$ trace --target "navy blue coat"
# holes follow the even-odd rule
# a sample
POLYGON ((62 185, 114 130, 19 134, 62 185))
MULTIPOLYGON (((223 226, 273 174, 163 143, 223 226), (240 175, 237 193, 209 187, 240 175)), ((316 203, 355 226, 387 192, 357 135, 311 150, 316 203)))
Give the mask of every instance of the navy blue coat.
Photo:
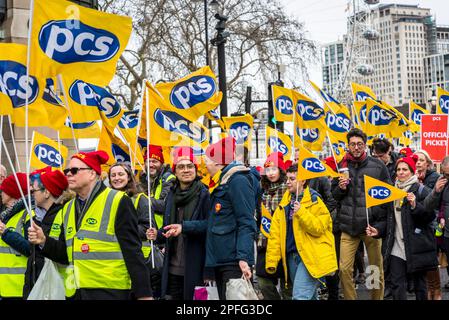
POLYGON ((238 265, 240 260, 246 261, 250 266, 254 265, 254 244, 256 232, 255 210, 256 188, 253 184, 254 180, 250 169, 238 164, 232 163, 224 168, 220 177, 220 185, 211 193, 211 204, 207 229, 206 254, 206 267, 216 267, 228 265, 238 265))
MULTIPOLYGON (((184 255, 185 259, 184 282, 184 300, 193 300, 194 290, 195 286, 202 286, 204 282, 205 246, 206 240, 207 221, 210 205, 210 196, 207 188, 204 184, 200 192, 196 207, 190 220, 182 222, 182 232, 180 236, 184 236, 184 255)), ((162 237, 163 227, 158 232, 158 236, 157 243, 161 243, 165 240, 165 254, 162 272, 161 293, 161 298, 167 294, 168 285, 169 263, 171 256, 171 241, 162 237)), ((175 185, 170 191, 166 199, 166 205, 163 226, 170 224, 171 209, 174 203, 173 198, 175 185)))

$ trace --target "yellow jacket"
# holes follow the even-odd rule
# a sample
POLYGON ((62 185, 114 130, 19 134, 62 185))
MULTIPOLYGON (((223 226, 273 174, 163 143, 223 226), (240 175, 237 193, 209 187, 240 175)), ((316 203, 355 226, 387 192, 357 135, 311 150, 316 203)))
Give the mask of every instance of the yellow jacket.
MULTIPOLYGON (((330 214, 326 206, 316 192, 312 191, 313 197, 309 188, 305 189, 300 208, 293 217, 293 232, 296 245, 298 252, 308 271, 313 278, 319 278, 333 273, 338 269, 334 237, 332 231, 332 222, 330 214)), ((284 195, 278 207, 273 216, 270 229, 270 235, 268 240, 266 256, 266 271, 271 274, 275 274, 279 261, 282 259, 285 275, 285 279, 288 279, 286 252, 286 231, 287 227, 285 209, 290 204, 291 198, 291 194, 287 191, 284 195)))

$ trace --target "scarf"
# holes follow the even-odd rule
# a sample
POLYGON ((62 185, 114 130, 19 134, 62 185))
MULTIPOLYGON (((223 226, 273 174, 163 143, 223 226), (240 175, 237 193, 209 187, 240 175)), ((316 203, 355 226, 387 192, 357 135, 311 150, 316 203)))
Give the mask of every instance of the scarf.
POLYGON ((348 152, 345 155, 341 163, 341 168, 347 168, 348 166, 348 162, 359 164, 364 161, 367 157, 366 151, 365 150, 359 158, 355 158, 353 155, 348 152))
POLYGON ((219 184, 220 177, 222 172, 220 169, 213 177, 212 176, 209 182, 209 192, 211 195, 214 190, 219 184))
POLYGON ((178 208, 182 208, 183 212, 183 221, 187 221, 191 219, 193 214, 201 191, 202 183, 196 179, 189 188, 185 190, 181 190, 179 183, 175 188, 173 196, 173 204, 171 208, 170 215, 170 224, 181 223, 181 221, 177 221, 178 219, 177 212, 178 208))
MULTIPOLYGON (((398 180, 396 181, 395 186, 396 187, 402 190, 407 192, 413 184, 418 183, 419 181, 417 176, 414 175, 407 180, 403 182, 401 182, 398 180)), ((399 199, 394 201, 395 208, 401 208, 403 203, 403 199, 399 199)))
POLYGON ((265 207, 269 210, 272 215, 276 209, 281 201, 284 194, 287 189, 285 182, 277 182, 275 183, 271 183, 269 187, 262 195, 262 201, 265 207))

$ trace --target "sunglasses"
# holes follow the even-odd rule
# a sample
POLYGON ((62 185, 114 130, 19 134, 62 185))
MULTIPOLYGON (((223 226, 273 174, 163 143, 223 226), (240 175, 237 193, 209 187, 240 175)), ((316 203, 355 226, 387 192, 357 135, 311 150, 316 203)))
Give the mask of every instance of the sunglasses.
POLYGON ((81 167, 74 167, 70 168, 67 168, 63 170, 64 174, 67 176, 69 172, 73 175, 75 175, 81 170, 92 170, 91 168, 81 167))

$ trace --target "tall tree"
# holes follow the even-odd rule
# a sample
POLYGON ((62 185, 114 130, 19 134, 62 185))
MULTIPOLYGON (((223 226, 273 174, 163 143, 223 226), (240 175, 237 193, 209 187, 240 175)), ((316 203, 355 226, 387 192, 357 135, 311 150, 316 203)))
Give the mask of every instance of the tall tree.
MULTIPOLYGON (((133 108, 138 102, 143 78, 155 82, 160 80, 171 81, 181 77, 205 65, 205 30, 203 1, 181 0, 100 0, 100 9, 133 17, 134 32, 128 48, 120 60, 117 77, 111 85, 112 92, 120 97, 127 108, 133 108)), ((284 78, 291 87, 300 88, 308 78, 307 65, 317 60, 317 52, 315 44, 307 38, 304 25, 286 14, 285 9, 277 1, 255 0, 221 0, 222 14, 229 18, 226 24, 227 29, 230 33, 226 45, 226 59, 228 94, 230 112, 243 110, 246 85, 255 87, 255 96, 266 97, 266 83, 277 79, 277 65, 284 64, 288 68, 284 78)), ((211 69, 217 71, 217 49, 210 44, 209 51, 211 69)), ((215 37, 214 28, 217 20, 213 17, 214 13, 209 11, 209 30, 210 38, 215 37)))

